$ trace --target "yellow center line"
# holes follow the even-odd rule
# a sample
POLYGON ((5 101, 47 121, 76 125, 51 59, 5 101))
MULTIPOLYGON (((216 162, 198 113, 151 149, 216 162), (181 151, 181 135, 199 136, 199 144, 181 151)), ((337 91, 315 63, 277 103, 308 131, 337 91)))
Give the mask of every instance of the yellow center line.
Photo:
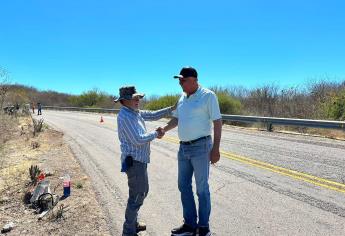
MULTIPOLYGON (((292 170, 277 166, 264 162, 252 159, 232 153, 221 150, 220 152, 222 156, 226 157, 226 158, 241 162, 246 164, 270 171, 276 173, 287 176, 306 182, 322 187, 336 191, 340 192, 345 193, 345 184, 343 184, 318 177, 304 173, 292 170)), ((179 140, 173 137, 164 136, 163 139, 170 142, 178 144, 179 140)))

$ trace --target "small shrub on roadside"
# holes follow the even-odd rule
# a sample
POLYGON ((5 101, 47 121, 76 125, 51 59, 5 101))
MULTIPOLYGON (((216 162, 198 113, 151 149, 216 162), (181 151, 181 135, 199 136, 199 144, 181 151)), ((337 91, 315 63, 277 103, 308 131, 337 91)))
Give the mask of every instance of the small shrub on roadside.
POLYGON ((330 97, 329 101, 325 103, 325 107, 327 115, 330 119, 339 120, 345 120, 345 90, 344 90, 338 94, 336 94, 331 97, 330 97))
POLYGON ((33 136, 36 136, 37 133, 42 132, 43 124, 44 119, 43 121, 43 119, 37 120, 33 118, 32 119, 34 129, 33 132, 33 136))
POLYGON ((79 189, 83 188, 83 184, 79 182, 76 184, 76 188, 79 189))

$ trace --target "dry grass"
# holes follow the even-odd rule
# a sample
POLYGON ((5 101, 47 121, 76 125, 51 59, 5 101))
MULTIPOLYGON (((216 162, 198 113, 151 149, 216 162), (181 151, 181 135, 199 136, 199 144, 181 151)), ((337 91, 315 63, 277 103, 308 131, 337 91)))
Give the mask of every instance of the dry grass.
MULTIPOLYGON (((14 119, 14 118, 4 114, 3 115, 0 111, 0 170, 4 168, 6 165, 6 159, 7 159, 5 155, 5 143, 13 137, 18 123, 17 119, 14 119)), ((0 185, 1 183, 1 178, 0 180, 0 185)), ((1 184, 0 186, 1 188, 1 184)))
POLYGON ((6 189, 10 186, 16 185, 16 181, 25 179, 26 173, 33 160, 31 159, 26 159, 26 154, 29 150, 25 146, 22 151, 18 146, 18 141, 17 136, 21 139, 27 140, 29 138, 25 135, 30 135, 29 125, 27 125, 30 120, 25 117, 16 118, 6 115, 0 115, 1 122, 0 125, 0 131, 1 135, 0 142, 0 191, 6 189), (22 128, 26 126, 26 129, 22 128))
POLYGON ((333 139, 341 140, 345 140, 345 132, 341 130, 324 129, 318 128, 295 127, 285 126, 273 126, 275 131, 284 132, 286 132, 298 134, 303 134, 317 136, 333 139))
POLYGON ((18 123, 18 120, 10 116, 0 113, 0 145, 2 145, 12 137, 15 130, 18 123))
POLYGON ((345 140, 345 130, 343 131, 339 130, 335 130, 319 129, 311 129, 311 128, 307 130, 307 133, 315 135, 319 135, 325 137, 334 139, 345 140))

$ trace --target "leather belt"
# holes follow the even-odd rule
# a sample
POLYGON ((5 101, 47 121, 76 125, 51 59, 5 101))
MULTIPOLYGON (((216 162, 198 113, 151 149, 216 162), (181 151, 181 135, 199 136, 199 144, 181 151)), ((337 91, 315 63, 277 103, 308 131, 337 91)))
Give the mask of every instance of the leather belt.
POLYGON ((201 140, 207 139, 208 138, 212 136, 209 135, 207 136, 201 137, 194 140, 186 141, 180 141, 180 144, 187 145, 189 145, 201 140))

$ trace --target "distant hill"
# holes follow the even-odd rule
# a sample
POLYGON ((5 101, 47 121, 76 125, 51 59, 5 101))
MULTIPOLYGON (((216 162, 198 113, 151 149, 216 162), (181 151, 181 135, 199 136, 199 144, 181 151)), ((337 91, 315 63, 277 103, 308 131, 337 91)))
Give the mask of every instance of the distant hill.
POLYGON ((71 95, 57 92, 49 90, 47 91, 41 91, 33 87, 16 84, 12 85, 8 85, 9 89, 6 97, 5 104, 7 103, 11 104, 12 103, 17 103, 22 104, 35 102, 34 103, 40 102, 45 105, 54 106, 67 106, 71 105, 70 101, 71 95))
POLYGON ((120 106, 114 104, 112 96, 108 94, 97 89, 94 89, 84 92, 80 95, 74 95, 63 93, 58 92, 50 90, 44 91, 39 90, 33 87, 17 84, 12 85, 8 85, 8 92, 6 96, 4 104, 20 104, 35 103, 40 102, 44 106, 66 106, 89 107, 94 107, 113 108, 116 106, 120 106))

